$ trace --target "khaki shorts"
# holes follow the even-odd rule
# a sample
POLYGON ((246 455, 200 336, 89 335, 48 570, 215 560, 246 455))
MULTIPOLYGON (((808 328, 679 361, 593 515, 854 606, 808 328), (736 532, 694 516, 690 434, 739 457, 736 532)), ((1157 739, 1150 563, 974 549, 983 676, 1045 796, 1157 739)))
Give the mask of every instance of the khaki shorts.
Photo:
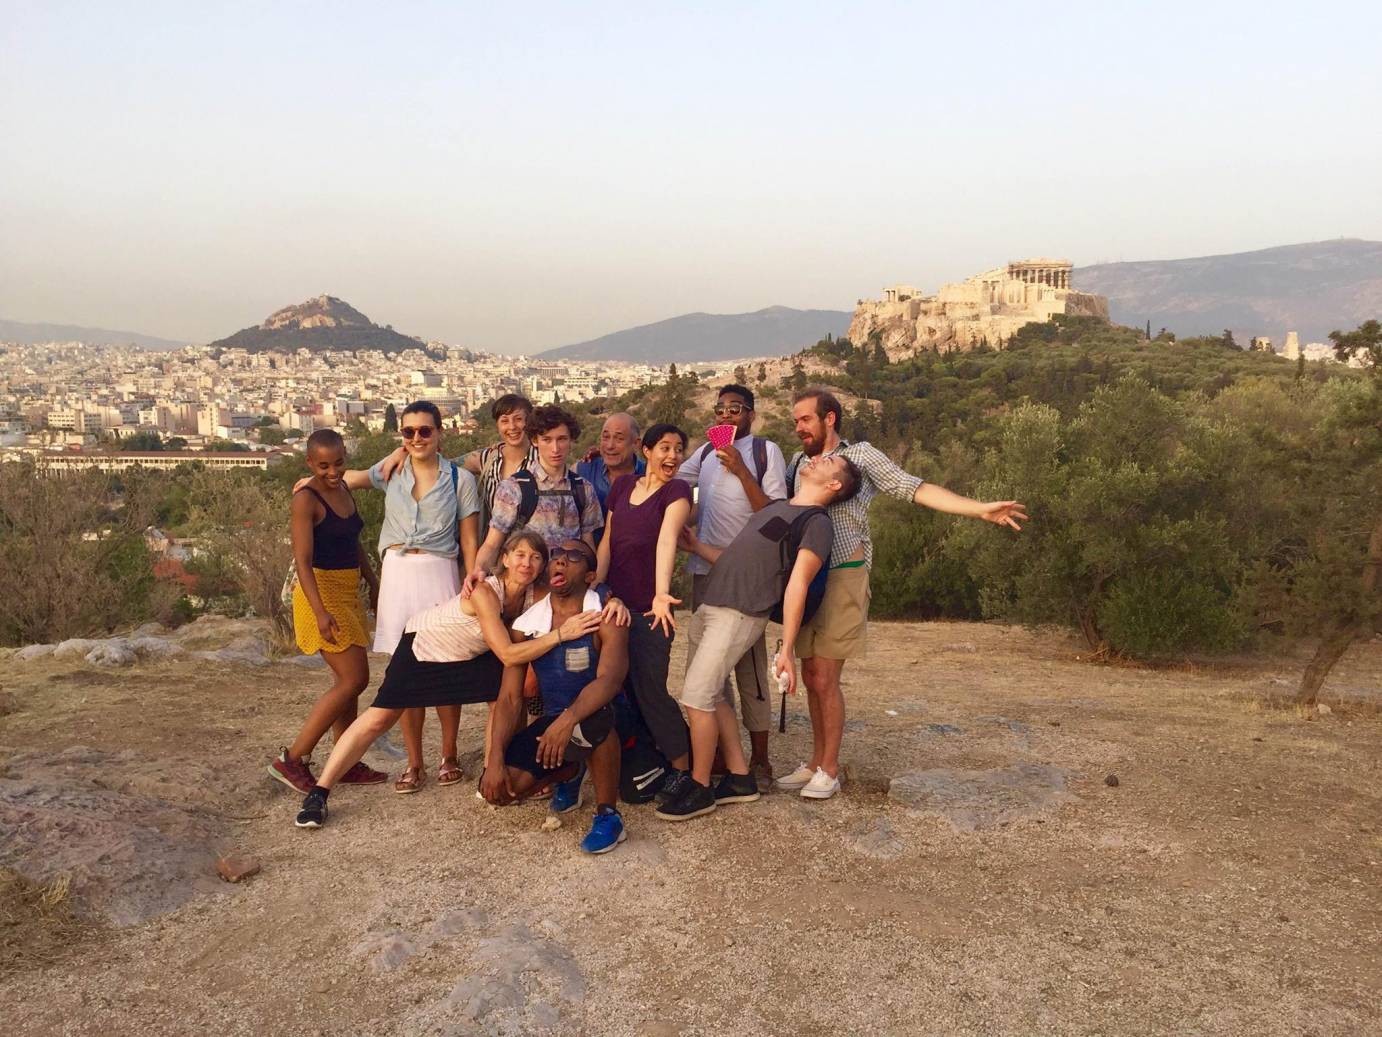
POLYGON ((820 657, 840 660, 863 657, 866 653, 867 620, 871 597, 869 568, 865 566, 831 569, 827 578, 825 593, 815 614, 800 630, 795 647, 795 654, 800 658, 820 657))
POLYGON ((721 698, 730 705, 728 676, 736 663, 751 647, 755 641, 761 642, 768 623, 767 617, 752 617, 732 609, 703 603, 696 610, 691 619, 692 636, 698 645, 690 659, 678 701, 684 707, 705 712, 713 711, 721 698))

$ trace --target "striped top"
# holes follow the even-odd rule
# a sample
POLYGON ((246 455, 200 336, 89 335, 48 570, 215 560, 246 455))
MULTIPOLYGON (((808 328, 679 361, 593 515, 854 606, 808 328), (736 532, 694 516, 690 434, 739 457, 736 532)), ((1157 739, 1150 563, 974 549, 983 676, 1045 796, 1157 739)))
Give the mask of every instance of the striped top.
MULTIPOLYGON (((493 511, 495 496, 499 485, 506 477, 502 474, 503 464, 503 443, 498 443, 480 450, 479 464, 480 516, 479 525, 480 537, 482 541, 489 527, 493 511)), ((535 470, 539 468, 538 452, 535 445, 530 445, 527 456, 519 464, 515 471, 526 469, 535 470)))
MULTIPOLYGON (((406 623, 405 632, 414 633, 413 651, 416 658, 424 662, 461 662, 476 658, 490 650, 483 635, 479 618, 462 611, 460 594, 444 602, 416 614, 406 623)), ((502 608, 505 592, 500 577, 492 575, 485 580, 498 597, 502 608)), ((533 590, 530 586, 525 592, 522 609, 526 610, 532 604, 533 590)))

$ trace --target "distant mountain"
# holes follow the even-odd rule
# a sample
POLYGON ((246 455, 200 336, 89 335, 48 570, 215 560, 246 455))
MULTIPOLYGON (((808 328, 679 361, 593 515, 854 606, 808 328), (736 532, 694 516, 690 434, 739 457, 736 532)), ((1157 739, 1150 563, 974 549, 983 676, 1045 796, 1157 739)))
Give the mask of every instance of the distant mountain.
POLYGON ((852 315, 849 311, 803 310, 774 306, 759 311, 729 315, 694 313, 615 332, 592 340, 550 349, 541 354, 545 359, 614 360, 663 364, 670 362, 728 360, 791 354, 813 344, 828 334, 840 336, 847 331, 852 315))
POLYGON ((362 313, 338 298, 322 295, 300 304, 282 308, 271 315, 260 325, 244 329, 226 338, 210 343, 211 347, 244 349, 250 352, 293 352, 302 348, 325 351, 378 351, 389 353, 425 348, 422 340, 395 332, 391 327, 374 324, 362 313))
POLYGON ((23 344, 31 344, 51 342, 78 342, 103 345, 133 345, 150 350, 178 349, 189 343, 161 338, 136 332, 47 323, 32 323, 0 319, 0 342, 13 342, 23 344))
POLYGON ((1154 333, 1163 326, 1180 336, 1220 333, 1229 328, 1241 344, 1257 334, 1269 337, 1280 346, 1286 331, 1298 330, 1301 342, 1322 341, 1331 330, 1350 330, 1365 320, 1382 317, 1382 242, 1339 239, 1242 253, 1179 260, 1109 263, 1075 269, 1071 280, 1079 290, 1108 296, 1113 321, 1138 327, 1150 320, 1154 333))

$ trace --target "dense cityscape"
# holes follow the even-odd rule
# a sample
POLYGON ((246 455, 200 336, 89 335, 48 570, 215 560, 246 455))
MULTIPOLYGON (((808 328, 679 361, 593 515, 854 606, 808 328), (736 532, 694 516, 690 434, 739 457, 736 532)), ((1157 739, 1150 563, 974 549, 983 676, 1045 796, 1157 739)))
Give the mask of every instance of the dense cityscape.
POLYGON ((221 467, 263 467, 319 427, 383 429, 388 405, 398 408, 419 397, 436 402, 452 427, 467 432, 488 418, 476 410, 504 392, 521 392, 538 403, 612 396, 663 380, 665 368, 616 362, 563 362, 479 353, 438 343, 401 353, 308 351, 285 353, 191 347, 165 352, 74 343, 0 344, 0 459, 33 459, 59 467, 119 467, 132 461, 176 463, 186 451, 221 467))

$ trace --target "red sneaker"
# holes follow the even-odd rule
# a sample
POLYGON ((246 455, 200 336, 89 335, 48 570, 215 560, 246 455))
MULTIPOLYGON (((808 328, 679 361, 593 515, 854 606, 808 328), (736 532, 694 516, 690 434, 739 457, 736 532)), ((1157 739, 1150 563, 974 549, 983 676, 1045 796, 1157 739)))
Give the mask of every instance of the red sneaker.
POLYGON ((381 783, 387 780, 387 774, 369 767, 361 761, 357 761, 352 767, 345 772, 339 780, 339 784, 368 785, 381 783))
POLYGON ((288 761, 286 748, 282 748, 278 756, 267 767, 269 776, 305 795, 317 784, 308 764, 302 760, 288 761))

